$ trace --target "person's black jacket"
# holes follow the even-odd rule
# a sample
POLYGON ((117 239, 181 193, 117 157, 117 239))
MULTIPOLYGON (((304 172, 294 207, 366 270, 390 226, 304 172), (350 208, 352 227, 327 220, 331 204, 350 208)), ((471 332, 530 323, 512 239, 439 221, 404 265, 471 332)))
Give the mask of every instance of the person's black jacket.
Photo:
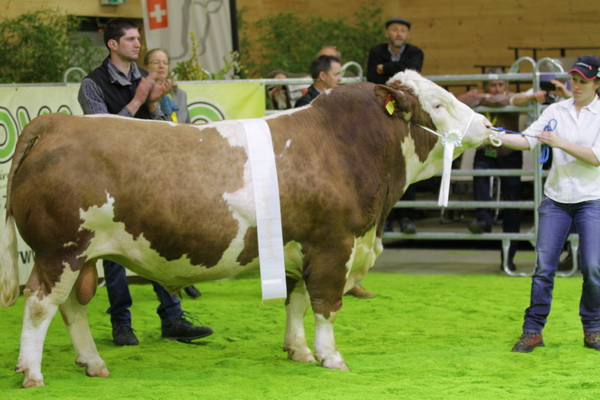
POLYGON ((406 44, 399 61, 396 62, 391 60, 391 54, 388 48, 388 43, 383 43, 372 48, 369 53, 367 69, 367 81, 379 84, 385 84, 387 80, 399 72, 409 69, 421 72, 424 60, 424 54, 422 50, 414 45, 406 44), (377 74, 377 64, 383 64, 384 74, 377 74))
POLYGON ((313 99, 317 97, 320 93, 314 86, 315 85, 311 85, 308 89, 307 93, 305 94, 296 101, 295 106, 296 107, 300 107, 309 104, 313 99))

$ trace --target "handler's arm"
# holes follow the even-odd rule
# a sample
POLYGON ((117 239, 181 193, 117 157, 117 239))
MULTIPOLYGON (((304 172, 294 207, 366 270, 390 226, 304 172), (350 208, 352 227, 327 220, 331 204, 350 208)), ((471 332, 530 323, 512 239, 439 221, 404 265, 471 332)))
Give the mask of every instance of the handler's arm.
POLYGON ((516 150, 530 150, 529 142, 524 136, 517 134, 506 134, 496 137, 501 141, 503 146, 516 150))
POLYGON ((600 162, 592 149, 587 147, 576 145, 559 137, 553 131, 545 131, 536 137, 539 141, 548 145, 551 147, 560 149, 581 161, 588 163, 596 167, 600 166, 600 162))

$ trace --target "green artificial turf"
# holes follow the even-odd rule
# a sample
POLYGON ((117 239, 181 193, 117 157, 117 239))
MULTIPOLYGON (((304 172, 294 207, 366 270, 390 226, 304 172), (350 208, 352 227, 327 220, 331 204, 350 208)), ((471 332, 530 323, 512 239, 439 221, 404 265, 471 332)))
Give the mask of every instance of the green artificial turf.
MULTIPOLYGON (((86 377, 83 369, 74 364, 75 355, 61 318, 55 317, 45 341, 43 368, 46 387, 21 389, 22 375, 13 374, 18 355, 23 303, 22 297, 16 305, 0 312, 0 399, 316 399, 600 399, 600 353, 583 347, 578 310, 581 277, 557 279, 552 315, 544 332, 546 346, 529 354, 510 353, 510 349, 520 333, 523 312, 528 302, 530 279, 493 275, 415 275, 372 273, 365 280, 364 285, 378 294, 374 300, 362 300, 346 297, 335 326, 337 342, 351 372, 324 369, 316 364, 301 364, 290 361, 282 350, 285 321, 284 306, 261 306, 258 274, 248 274, 237 279, 199 284, 204 296, 195 300, 184 297, 184 309, 197 315, 216 332, 196 346, 161 340, 154 293, 150 285, 132 285, 134 327, 141 342, 139 346, 118 348, 112 344, 109 318, 104 312, 107 306, 106 291, 101 287, 89 307, 90 323, 97 346, 111 373, 108 379, 86 377)), ((306 316, 308 340, 312 344, 312 315, 306 316)))

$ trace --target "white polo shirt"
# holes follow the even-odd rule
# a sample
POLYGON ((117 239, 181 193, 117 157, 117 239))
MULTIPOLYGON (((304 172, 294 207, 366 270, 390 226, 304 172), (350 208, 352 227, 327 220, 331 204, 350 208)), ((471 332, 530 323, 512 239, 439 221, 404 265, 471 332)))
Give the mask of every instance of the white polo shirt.
MULTIPOLYGON (((534 135, 540 134, 551 119, 556 119, 556 127, 554 131, 558 136, 574 144, 592 149, 596 156, 600 161, 600 100, 597 95, 592 102, 581 109, 578 118, 575 110, 574 99, 569 99, 550 105, 534 123, 524 131, 525 134, 534 135)), ((585 201, 600 199, 600 168, 576 159, 576 158, 557 148, 552 148, 553 161, 548 177, 544 186, 544 194, 549 198, 557 202, 570 204, 585 201)), ((540 144, 537 139, 526 136, 531 149, 540 144)))

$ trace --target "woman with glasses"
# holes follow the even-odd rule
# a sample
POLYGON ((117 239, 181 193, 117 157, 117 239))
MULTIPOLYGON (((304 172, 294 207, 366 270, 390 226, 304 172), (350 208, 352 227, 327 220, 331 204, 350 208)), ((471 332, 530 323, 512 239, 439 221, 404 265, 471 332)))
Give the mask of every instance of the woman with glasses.
POLYGON ((191 123, 187 107, 187 95, 183 90, 179 89, 170 76, 170 58, 166 50, 160 48, 156 48, 149 51, 144 58, 144 66, 150 74, 156 73, 159 80, 167 80, 169 89, 166 95, 160 99, 160 105, 165 115, 169 116, 173 122, 191 123))

